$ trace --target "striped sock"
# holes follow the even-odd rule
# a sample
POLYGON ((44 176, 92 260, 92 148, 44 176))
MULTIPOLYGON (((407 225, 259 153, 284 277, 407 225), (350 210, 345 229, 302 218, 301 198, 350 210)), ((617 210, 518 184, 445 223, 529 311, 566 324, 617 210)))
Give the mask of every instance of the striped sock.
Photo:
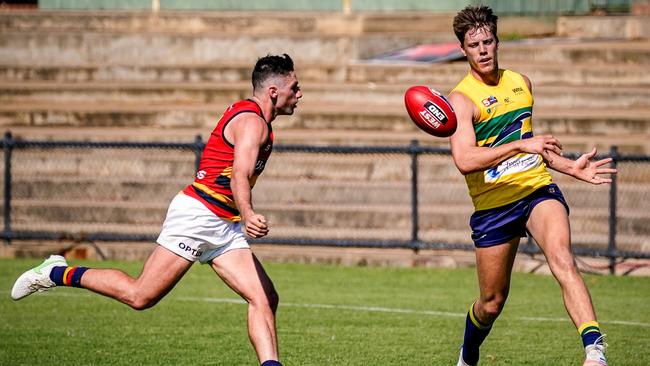
POLYGON ((582 324, 578 329, 578 331, 582 339, 583 345, 584 347, 595 344, 598 338, 602 336, 599 326, 598 322, 594 321, 590 321, 582 324))
POLYGON ((282 365, 279 361, 273 360, 267 360, 260 365, 263 366, 282 366, 282 365))
POLYGON ((479 322, 475 315, 473 310, 474 306, 473 302, 468 312, 466 319, 466 323, 462 353, 463 360, 470 365, 474 365, 478 363, 479 357, 479 348, 491 330, 491 325, 486 325, 479 322))
POLYGON ((84 272, 89 269, 85 267, 71 266, 56 266, 58 267, 53 267, 50 273, 50 279, 58 286, 63 286, 82 287, 80 283, 81 278, 84 272))

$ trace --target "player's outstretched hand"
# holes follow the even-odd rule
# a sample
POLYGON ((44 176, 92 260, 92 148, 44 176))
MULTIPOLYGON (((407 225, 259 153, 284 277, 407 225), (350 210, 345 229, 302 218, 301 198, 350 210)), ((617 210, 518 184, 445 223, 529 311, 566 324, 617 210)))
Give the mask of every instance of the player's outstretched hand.
POLYGON ((267 235, 269 231, 266 218, 260 214, 255 214, 244 218, 243 222, 246 234, 254 238, 259 238, 267 235))
POLYGON ((520 148, 524 152, 535 154, 542 154, 546 159, 549 151, 553 152, 558 155, 562 155, 562 146, 558 139, 551 135, 542 135, 540 136, 536 136, 526 139, 520 140, 521 145, 520 148))
POLYGON ((612 178, 606 178, 599 176, 602 174, 616 174, 618 170, 611 168, 601 168, 601 166, 611 163, 613 159, 611 158, 607 158, 595 161, 590 160, 597 154, 597 150, 595 147, 589 152, 581 155, 574 163, 573 172, 573 176, 589 183, 597 185, 612 182, 612 178))

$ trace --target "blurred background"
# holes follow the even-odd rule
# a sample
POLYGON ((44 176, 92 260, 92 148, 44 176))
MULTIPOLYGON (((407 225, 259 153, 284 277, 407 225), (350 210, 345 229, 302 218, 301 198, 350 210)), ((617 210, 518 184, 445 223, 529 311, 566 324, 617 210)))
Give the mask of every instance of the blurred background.
MULTIPOLYGON (((204 142, 228 104, 251 95, 250 74, 257 57, 287 52, 294 59, 304 95, 294 115, 273 121, 277 147, 253 193, 256 209, 270 218, 272 234, 255 244, 258 255, 269 260, 412 266, 471 266, 473 258, 468 221, 473 210, 463 178, 454 166, 448 151, 448 139, 436 138, 417 130, 403 108, 403 93, 410 85, 427 85, 446 94, 468 71, 451 28, 454 13, 475 1, 347 0, 308 1, 106 0, 0 1, 0 124, 3 128, 3 223, 1 256, 39 256, 56 251, 83 258, 141 259, 152 249, 170 199, 193 179, 195 164, 204 142)), ((567 153, 582 153, 596 146, 601 154, 615 156, 619 173, 614 186, 593 186, 554 173, 572 208, 572 231, 576 253, 585 255, 584 270, 638 274, 650 258, 650 72, 650 0, 495 1, 482 1, 499 15, 500 65, 527 75, 533 82, 535 134, 556 134, 567 153)), ((538 268, 535 244, 524 239, 522 248, 533 261, 522 268, 538 268)))

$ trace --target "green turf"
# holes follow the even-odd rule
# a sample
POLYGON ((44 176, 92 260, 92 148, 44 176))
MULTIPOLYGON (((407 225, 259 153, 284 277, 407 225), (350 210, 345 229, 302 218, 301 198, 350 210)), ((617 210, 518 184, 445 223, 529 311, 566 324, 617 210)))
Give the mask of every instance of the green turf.
MULTIPOLYGON (((114 301, 79 289, 60 288, 13 302, 8 294, 15 278, 39 260, 0 260, 0 339, 0 365, 256 365, 256 359, 248 340, 245 326, 246 306, 211 299, 238 299, 206 266, 196 265, 171 293, 152 309, 138 312, 114 301)), ((476 294, 477 286, 474 270, 410 269, 325 266, 269 263, 265 266, 276 284, 281 300, 278 316, 278 329, 282 358, 286 365, 455 365, 464 325, 464 313, 476 294)), ((580 365, 582 353, 580 341, 564 310, 558 287, 550 276, 515 273, 509 302, 482 349, 482 365, 580 365)), ((588 276, 586 280, 591 290, 603 330, 608 334, 610 365, 650 365, 648 346, 650 339, 650 283, 648 278, 588 276)), ((141 263, 111 262, 82 262, 88 266, 101 267, 115 266, 133 274, 140 272, 141 263)))

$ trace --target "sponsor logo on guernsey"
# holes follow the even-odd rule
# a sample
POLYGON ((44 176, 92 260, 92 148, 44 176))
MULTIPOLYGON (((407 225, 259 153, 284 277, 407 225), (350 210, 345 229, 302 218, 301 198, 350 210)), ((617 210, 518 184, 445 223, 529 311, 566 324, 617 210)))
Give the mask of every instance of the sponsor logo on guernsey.
POLYGON ((536 167, 540 164, 540 156, 536 154, 524 154, 510 158, 504 161, 498 165, 485 171, 484 174, 484 179, 485 183, 493 183, 505 176, 530 170, 536 167))
POLYGON ((520 94, 524 93, 524 91, 522 87, 517 87, 512 89, 512 92, 516 94, 520 94))
POLYGON ((201 170, 197 172, 196 176, 198 179, 202 179, 205 178, 206 174, 206 171, 202 170, 201 170))
POLYGON ((489 97, 483 100, 482 99, 482 104, 486 107, 490 106, 498 102, 497 98, 493 96, 489 96, 489 97))
POLYGON ((192 256, 196 257, 200 257, 203 253, 203 251, 192 248, 184 243, 180 242, 178 245, 179 248, 184 251, 187 252, 191 253, 192 256))

